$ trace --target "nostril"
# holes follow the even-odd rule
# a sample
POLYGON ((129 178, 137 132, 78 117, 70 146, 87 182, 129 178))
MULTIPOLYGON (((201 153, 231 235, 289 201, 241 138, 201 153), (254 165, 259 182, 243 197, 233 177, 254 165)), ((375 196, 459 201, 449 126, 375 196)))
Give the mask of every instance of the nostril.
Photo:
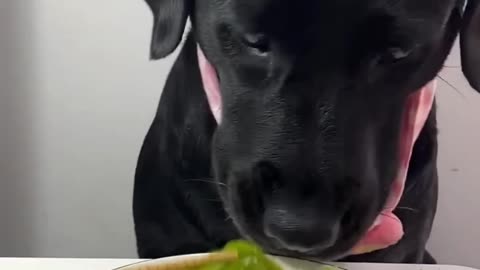
POLYGON ((263 190, 267 193, 271 193, 278 189, 282 187, 284 183, 283 183, 279 172, 274 165, 265 161, 263 161, 258 163, 254 166, 252 174, 253 174, 253 180, 260 184, 263 190))
POLYGON ((249 178, 241 178, 237 179, 235 187, 236 191, 236 195, 234 198, 234 202, 238 203, 240 207, 240 211, 247 216, 259 216, 263 213, 264 209, 264 203, 263 199, 258 183, 249 178))
POLYGON ((266 235, 277 240, 287 248, 299 250, 306 250, 331 247, 334 243, 338 235, 339 227, 338 223, 334 220, 323 217, 315 216, 309 211, 304 211, 300 209, 290 210, 278 207, 269 207, 264 214, 264 227, 266 235))

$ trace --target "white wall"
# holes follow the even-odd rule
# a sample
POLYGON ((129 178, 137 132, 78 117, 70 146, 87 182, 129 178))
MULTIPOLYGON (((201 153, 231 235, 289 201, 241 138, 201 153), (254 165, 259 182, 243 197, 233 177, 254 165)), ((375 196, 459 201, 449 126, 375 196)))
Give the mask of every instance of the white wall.
POLYGON ((152 16, 142 0, 87 0, 75 1, 53 0, 0 0, 0 96, 0 126, 1 130, 0 167, 0 255, 45 256, 132 257, 136 256, 131 213, 131 201, 134 168, 141 143, 155 111, 170 61, 154 63, 148 61, 148 49, 152 16))
MULTIPOLYGON (((0 256, 131 257, 135 256, 131 214, 132 179, 137 155, 145 133, 154 113, 171 60, 154 63, 147 61, 151 19, 148 9, 142 0, 0 0, 0 256)), ((441 262, 464 264, 480 267, 480 259, 475 251, 480 238, 480 214, 476 207, 480 202, 477 192, 480 188, 480 167, 478 163, 480 128, 480 96, 469 90, 458 68, 449 68, 441 75, 459 89, 465 97, 452 90, 446 83, 440 82, 439 113, 441 150, 440 154, 441 194, 440 208, 431 245, 432 249, 441 262)), ((455 53, 448 65, 459 66, 455 53)))
POLYGON ((448 84, 440 80, 440 91, 438 95, 439 110, 438 115, 440 134, 439 139, 440 147, 439 160, 440 194, 439 208, 433 233, 430 243, 431 249, 435 256, 443 263, 454 263, 480 267, 480 258, 477 245, 480 241, 480 198, 479 194, 480 188, 480 96, 469 87, 460 70, 459 50, 456 46, 441 76, 448 84))

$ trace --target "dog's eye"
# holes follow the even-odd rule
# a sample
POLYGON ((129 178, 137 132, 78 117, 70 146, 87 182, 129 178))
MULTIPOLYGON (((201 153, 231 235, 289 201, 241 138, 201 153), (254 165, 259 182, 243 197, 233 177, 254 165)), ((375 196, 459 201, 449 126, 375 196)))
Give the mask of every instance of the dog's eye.
POLYGON ((393 59, 399 60, 405 58, 409 56, 411 52, 411 50, 405 50, 401 48, 392 48, 391 50, 390 48, 390 53, 393 59))
POLYGON ((396 47, 395 48, 391 48, 386 51, 381 57, 380 62, 385 64, 389 64, 396 63, 406 58, 411 54, 412 50, 407 50, 402 48, 396 47))
POLYGON ((242 39, 243 43, 256 54, 261 56, 265 56, 269 53, 270 49, 270 46, 268 38, 265 35, 261 34, 245 34, 242 39))

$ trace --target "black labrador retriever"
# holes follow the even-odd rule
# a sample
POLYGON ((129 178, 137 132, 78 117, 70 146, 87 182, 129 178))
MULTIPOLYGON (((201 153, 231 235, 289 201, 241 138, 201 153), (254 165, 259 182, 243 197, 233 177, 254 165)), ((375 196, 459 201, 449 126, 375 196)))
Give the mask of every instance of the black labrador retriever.
POLYGON ((139 158, 135 179, 133 212, 139 257, 154 258, 180 254, 203 252, 218 248, 231 239, 244 238, 254 240, 272 254, 327 260, 404 263, 434 263, 434 259, 425 250, 436 210, 437 196, 437 135, 434 105, 413 148, 401 201, 393 212, 403 223, 404 237, 393 246, 361 255, 348 253, 368 230, 382 211, 399 168, 399 146, 401 121, 408 97, 437 76, 457 36, 460 32, 463 71, 473 88, 480 89, 480 0, 341 0, 330 1, 308 0, 146 0, 155 15, 150 58, 159 59, 172 53, 180 43, 189 17, 192 23, 192 28, 170 73, 155 118, 145 139, 139 158), (198 57, 199 47, 217 72, 222 101, 221 123, 217 124, 204 91, 198 57))

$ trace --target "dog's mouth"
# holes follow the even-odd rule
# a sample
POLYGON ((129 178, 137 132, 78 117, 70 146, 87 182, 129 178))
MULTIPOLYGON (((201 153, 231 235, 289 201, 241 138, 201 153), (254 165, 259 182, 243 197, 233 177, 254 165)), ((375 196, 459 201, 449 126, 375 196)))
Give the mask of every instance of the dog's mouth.
POLYGON ((436 87, 436 81, 432 81, 422 88, 414 92, 408 97, 402 120, 401 126, 399 148, 399 159, 398 174, 391 187, 390 192, 383 210, 368 231, 352 250, 352 255, 366 253, 385 248, 395 244, 403 238, 403 228, 401 220, 392 212, 397 208, 403 194, 411 156, 414 145, 422 130, 429 115, 433 105, 436 87))
MULTIPOLYGON (((436 86, 436 82, 432 81, 422 88, 414 92, 408 97, 401 126, 399 148, 399 159, 398 174, 392 185, 384 207, 371 226, 356 245, 350 251, 349 255, 355 255, 372 252, 378 250, 383 249, 396 244, 402 239, 404 233, 402 222, 394 213, 401 199, 403 193, 413 147, 430 113, 434 100, 436 86)), ((198 49, 198 58, 200 71, 206 95, 213 115, 217 123, 221 123, 222 118, 222 103, 219 82, 215 68, 207 60, 199 46, 198 49)))

